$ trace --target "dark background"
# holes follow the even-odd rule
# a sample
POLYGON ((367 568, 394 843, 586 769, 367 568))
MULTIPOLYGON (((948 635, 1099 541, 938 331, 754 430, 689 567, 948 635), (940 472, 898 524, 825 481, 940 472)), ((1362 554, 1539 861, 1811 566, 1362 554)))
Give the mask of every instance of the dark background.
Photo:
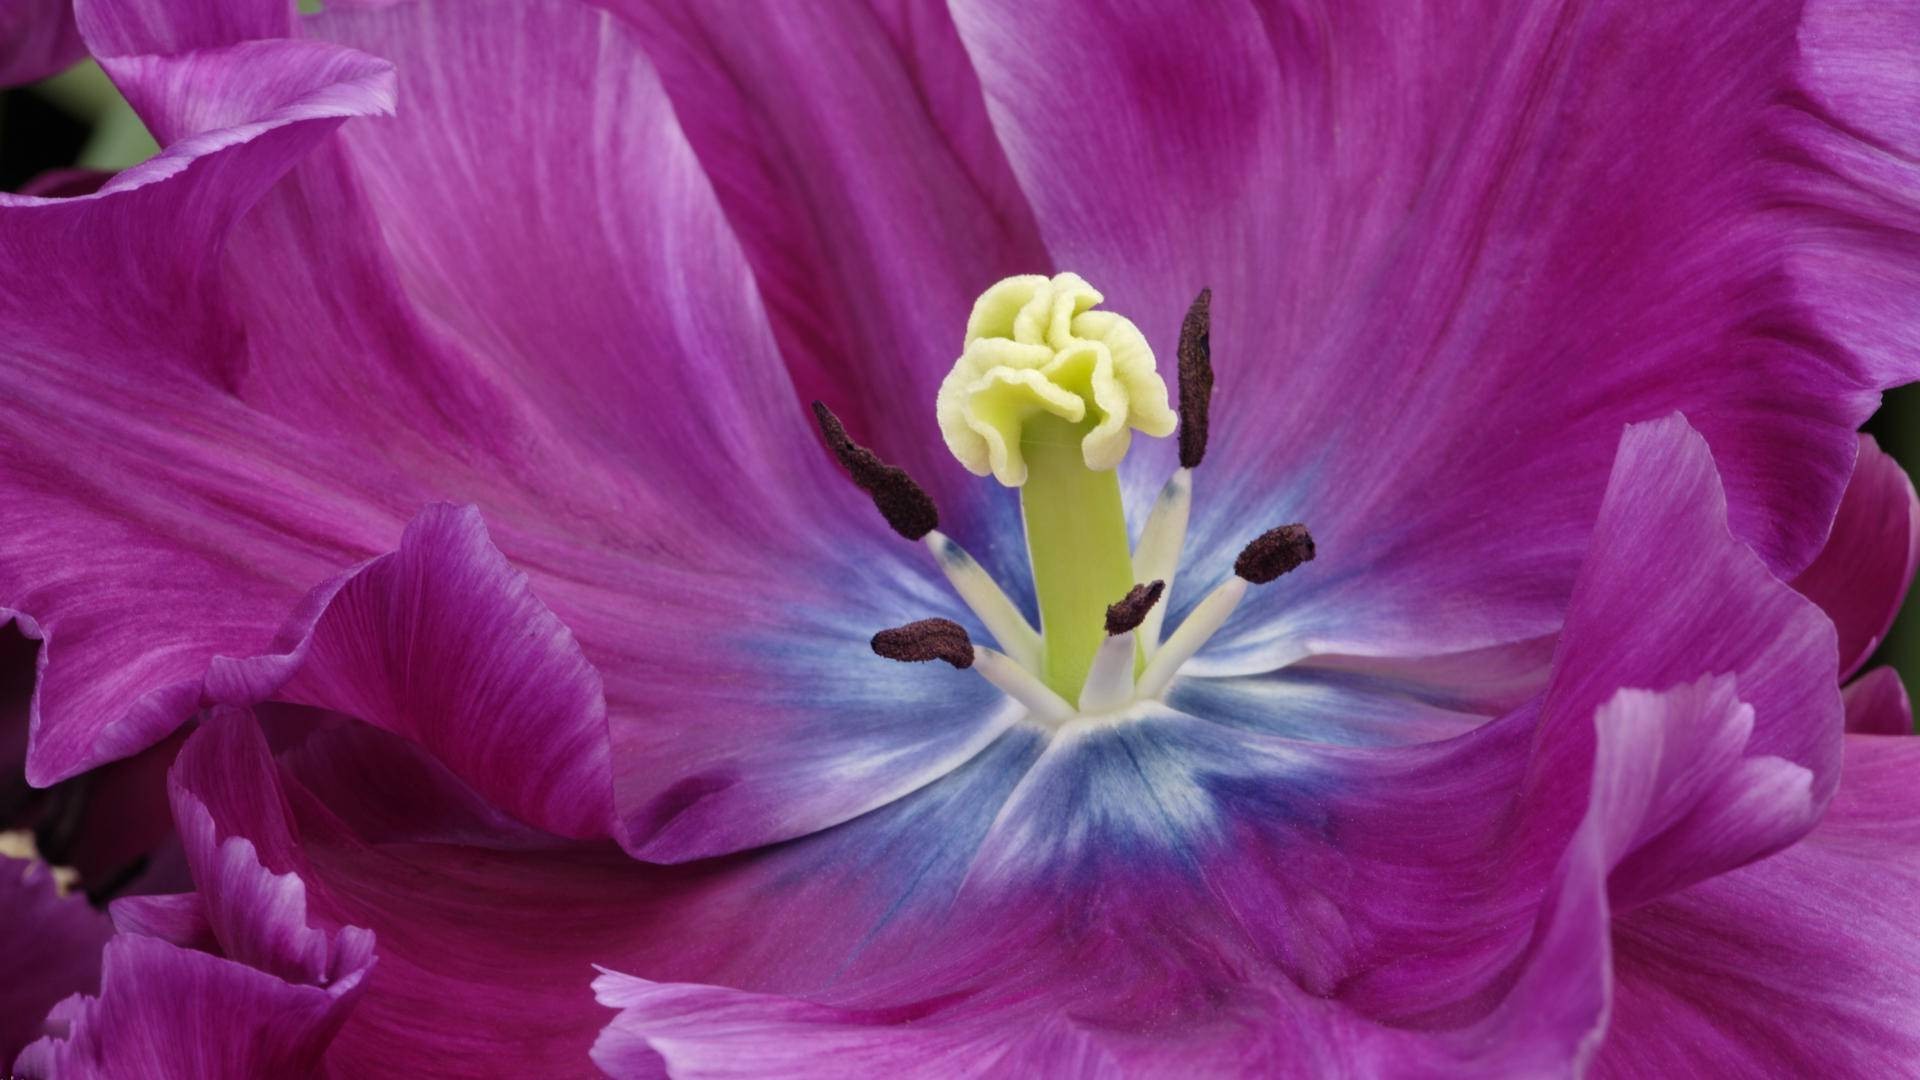
MULTIPOLYGON (((30 87, 0 92, 0 190, 14 191, 48 170, 75 167, 116 170, 144 159, 157 150, 152 139, 96 67, 89 63, 30 87)), ((1887 394, 1884 406, 1865 428, 1912 474, 1920 470, 1920 384, 1887 394)), ((1911 591, 1906 608, 1880 650, 1875 662, 1895 664, 1910 687, 1920 672, 1920 607, 1911 591)))

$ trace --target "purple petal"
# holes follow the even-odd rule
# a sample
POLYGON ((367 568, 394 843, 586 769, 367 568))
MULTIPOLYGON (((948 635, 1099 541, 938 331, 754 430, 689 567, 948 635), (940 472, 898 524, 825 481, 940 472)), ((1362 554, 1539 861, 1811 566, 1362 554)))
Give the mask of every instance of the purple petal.
POLYGON ((469 843, 487 847, 539 848, 553 845, 553 836, 524 824, 492 804, 428 751, 405 738, 340 714, 269 704, 254 709, 280 761, 310 789, 353 794, 329 801, 329 808, 357 836, 373 844, 404 842, 469 843))
POLYGON ((1614 912, 1764 857, 1806 835, 1818 817, 1809 770, 1774 756, 1748 756, 1756 710, 1736 696, 1735 677, 1720 675, 1662 693, 1624 690, 1596 713, 1593 722, 1599 739, 1594 770, 1595 803, 1589 807, 1588 825, 1606 831, 1602 842, 1609 854, 1608 896, 1614 912))
POLYGON ((305 865, 305 856, 296 850, 290 814, 273 779, 266 744, 250 715, 223 709, 190 740, 176 764, 170 783, 174 817, 180 829, 201 902, 205 923, 223 956, 297 984, 326 985, 356 981, 371 961, 372 937, 364 930, 351 927, 328 930, 309 920, 307 886, 297 872, 305 865))
POLYGON ((144 1075, 181 1078, 297 1075, 311 1071, 351 1003, 351 992, 288 983, 238 963, 147 937, 122 935, 104 949, 101 996, 68 998, 53 1010, 48 1021, 65 1032, 27 1047, 13 1066, 24 1077, 144 1075))
POLYGON ((1914 194, 1920 185, 1920 85, 1912 76, 1914 40, 1920 39, 1920 12, 1907 5, 1885 5, 1866 0, 1817 0, 1805 6, 1797 39, 1796 86, 1805 96, 1796 108, 1776 111, 1785 142, 1810 160, 1804 175, 1795 175, 1789 190, 1812 215, 1789 266, 1798 297, 1822 330, 1850 349, 1879 386, 1910 382, 1920 337, 1920 263, 1915 257, 1920 217, 1914 194))
POLYGON ((1705 442, 1682 418, 1673 417, 1627 429, 1601 507, 1591 550, 1577 580, 1556 656, 1556 673, 1545 708, 1580 727, 1618 688, 1667 689, 1710 675, 1736 675, 1738 696, 1756 710, 1748 752, 1778 757, 1811 771, 1814 805, 1824 804, 1838 780, 1842 716, 1832 624, 1817 607, 1778 581, 1754 553, 1728 535, 1728 503, 1705 442))
POLYGON ((1020 1058, 1065 1009, 1098 1037, 1063 1045, 1071 1060, 1107 1056, 1141 1070, 1180 1061, 1204 1073, 1247 1051, 1270 1066, 1313 1072, 1336 1047, 1364 1071, 1440 1067, 1533 1074, 1590 1057, 1605 1023, 1609 915, 1759 858, 1806 833, 1837 772, 1839 709, 1830 624, 1727 532, 1725 505, 1705 442, 1678 418, 1627 432, 1543 701, 1446 743, 1344 750, 1273 735, 1286 721, 1141 709, 1122 722, 1080 721, 1056 733, 994 818, 956 899, 916 963, 785 995, 609 973, 598 988, 618 1013, 596 1050, 603 1067, 646 1065, 722 1076, 740 1060, 795 1073, 834 1055, 903 1068, 953 1055, 1020 1058), (1649 616, 1645 596, 1685 597, 1666 618, 1649 616), (1123 1035, 1147 1024, 1155 1034, 1147 1047, 1123 1035), (1643 680, 1675 687, 1661 694, 1627 689, 1643 680), (1237 1003, 1259 999, 1265 1012, 1241 1014, 1237 1003))
POLYGON ((1920 765, 1920 739, 1849 735, 1846 748, 1845 781, 1816 829, 1804 841, 1768 859, 1634 910, 1615 921, 1613 1014, 1594 1076, 1620 1077, 1650 1074, 1892 1076, 1907 1072, 1920 1053, 1920 942, 1912 931, 1913 912, 1920 901, 1920 809, 1912 779, 1920 765))
POLYGON ((10 1062, 22 1048, 42 1035, 42 1019, 54 1004, 69 995, 98 989, 101 949, 113 931, 106 917, 89 906, 83 895, 60 896, 52 872, 44 862, 0 857, 0 1062, 10 1062))
POLYGON ((1891 667, 1881 667, 1868 672, 1844 688, 1843 697, 1846 713, 1846 725, 1849 732, 1880 735, 1913 735, 1914 725, 1910 702, 1898 670, 1891 667))
POLYGON ((858 435, 928 488, 943 511, 943 525, 1007 582, 1026 573, 1011 494, 957 469, 927 411, 959 345, 967 313, 983 288, 1009 274, 1049 272, 1054 267, 987 119, 979 84, 944 6, 907 0, 762 6, 731 10, 650 0, 623 0, 614 7, 634 24, 753 269, 778 339, 803 398, 826 400, 858 435))
POLYGON ((230 714, 213 718, 183 748, 172 779, 175 817, 181 824, 198 891, 198 902, 144 897, 115 906, 122 933, 107 945, 99 997, 70 997, 49 1016, 60 1030, 24 1051, 15 1067, 28 1076, 119 1074, 132 1071, 167 1076, 250 1076, 310 1072, 352 1009, 374 960, 372 934, 311 915, 309 890, 294 868, 304 861, 293 850, 286 806, 270 774, 265 744, 249 716, 230 714), (234 835, 242 822, 251 832, 234 835))
POLYGON ((1842 678, 1848 677, 1866 662, 1893 622, 1920 563, 1920 499, 1905 471, 1868 436, 1861 436, 1861 452, 1826 545, 1816 560, 1792 582, 1796 589, 1822 606, 1838 629, 1842 678))
POLYGON ((21 612, 23 630, 44 640, 28 778, 43 785, 148 745, 170 731, 198 703, 200 675, 210 655, 258 649, 304 588, 377 545, 378 515, 340 505, 341 454, 247 412, 203 378, 208 365, 234 353, 240 332, 223 305, 199 301, 212 293, 222 236, 269 185, 347 116, 383 111, 392 104, 389 67, 328 45, 274 51, 280 77, 264 92, 221 80, 219 70, 184 61, 142 60, 137 66, 154 80, 177 79, 206 91, 209 108, 246 105, 248 122, 185 139, 91 195, 59 201, 0 195, 0 316, 10 350, 0 376, 10 407, 0 425, 0 469, 13 527, 0 542, 0 606, 21 612), (301 536, 300 545, 256 544, 241 568, 227 550, 234 538, 301 536))
POLYGON ((244 704, 270 697, 343 712, 417 742, 503 810, 552 833, 571 837, 610 836, 613 824, 610 753, 600 674, 583 657, 570 631, 534 596, 525 576, 509 566, 490 540, 476 510, 442 505, 425 510, 408 527, 397 550, 316 589, 275 642, 275 655, 240 661, 217 658, 207 678, 207 692, 212 699, 244 704))
MULTIPOLYGON (((592 526, 650 555, 696 558, 716 532, 773 540, 858 504, 847 497, 819 498, 847 487, 817 442, 780 359, 743 254, 633 32, 609 14, 584 7, 421 3, 380 8, 335 7, 303 24, 310 31, 389 58, 400 69, 404 107, 392 123, 343 134, 348 162, 389 244, 401 287, 483 367, 498 371, 508 388, 565 436, 578 460, 546 462, 552 468, 619 471, 619 488, 573 498, 619 498, 625 505, 580 507, 612 514, 592 526)), ((871 536, 884 533, 863 506, 858 525, 871 536)))
POLYGON ((0 5, 0 87, 16 86, 53 74, 84 56, 84 46, 75 25, 71 0, 8 0, 0 5))
POLYGON ((293 7, 260 0, 204 0, 189 4, 158 5, 137 0, 72 0, 78 23, 91 52, 98 57, 179 53, 230 45, 254 39, 288 37, 293 28, 293 7))
MULTIPOLYGON (((257 844, 267 864, 295 868, 309 884, 309 903, 330 921, 368 927, 379 937, 381 968, 327 1055, 344 1072, 434 1068, 448 1045, 459 1045, 497 1071, 549 1076, 579 1071, 607 1013, 592 1002, 593 963, 773 990, 815 985, 912 961, 941 923, 974 843, 1038 748, 1031 733, 1010 737, 918 794, 839 828, 758 853, 674 867, 643 865, 608 845, 541 847, 507 833, 493 848, 400 842, 380 833, 365 837, 329 808, 357 816, 363 787, 323 760, 332 750, 307 744, 285 754, 279 778, 260 757, 206 759, 205 785, 220 777, 252 794, 223 798, 225 827, 257 844), (270 795, 277 789, 295 804, 293 828, 270 795)), ((142 907, 137 915, 187 936, 196 933, 190 916, 142 907)), ((360 760, 373 761, 379 748, 365 744, 353 748, 360 760)))
POLYGON ((1616 2, 1572 18, 1528 6, 1343 4, 1309 18, 1276 4, 1228 3, 1201 19, 1170 20, 1143 6, 1087 16, 1075 0, 964 0, 953 7, 1002 140, 1055 259, 1093 280, 1168 354, 1181 309, 1201 285, 1213 286, 1214 444, 1197 484, 1189 561, 1210 569, 1177 582, 1172 618, 1199 599, 1247 539, 1247 520, 1310 522, 1321 554, 1311 571, 1248 602, 1204 660, 1218 673, 1266 671, 1308 652, 1428 655, 1541 635, 1559 620, 1622 425, 1684 410, 1712 444, 1728 485, 1732 526, 1780 573, 1799 571, 1818 551, 1878 388, 1920 377, 1912 169, 1871 149, 1879 126, 1911 136, 1908 35, 1847 10, 1766 2, 1708 21, 1670 5, 1616 2), (1811 77, 1839 123, 1780 107, 1811 77), (1871 198, 1831 175, 1887 159, 1871 198), (1764 152, 1781 141, 1813 140, 1819 163, 1764 152))
MULTIPOLYGON (((225 265, 229 274, 178 279, 206 321, 183 320, 86 264, 59 291, 114 297, 121 307, 58 323, 20 311, 31 339, 86 324, 89 333, 15 365, 22 411, 4 442, 18 508, 38 529, 15 536, 0 594, 68 635, 47 650, 33 777, 41 783, 156 740, 202 698, 201 674, 214 656, 258 657, 308 589, 393 544, 400 523, 420 505, 451 494, 485 506, 497 542, 615 683, 608 687, 622 832, 637 851, 679 859, 800 834, 878 806, 962 762, 1010 722, 984 685, 917 678, 864 654, 873 629, 954 606, 923 555, 885 531, 806 429, 737 245, 653 75, 621 25, 582 8, 540 9, 526 26, 502 8, 337 11, 302 24, 353 37, 408 61, 408 118, 310 160, 230 233, 161 207, 194 268, 225 265), (90 378, 122 339, 157 350, 111 382, 90 378), (599 85, 620 91, 597 103, 573 67, 578 55, 600 57, 599 85), (65 573, 76 549, 112 555, 82 580, 65 573), (604 140, 569 127, 598 108, 614 127, 604 140), (440 160, 494 161, 476 172, 438 168, 440 160), (288 249, 301 251, 300 278, 280 272, 288 249), (657 362, 633 363, 635 342, 660 351, 657 362)), ((183 138, 168 154, 223 136, 207 128, 361 55, 307 42, 228 40, 251 25, 175 12, 101 38, 103 50, 198 46, 183 54, 110 56, 115 76, 158 125, 183 138)), ((140 206, 126 220, 87 216, 101 230, 148 228, 140 206)))
MULTIPOLYGON (((219 295, 247 328, 246 348, 218 358, 220 379, 250 406, 294 426, 356 445, 443 485, 505 500, 547 487, 555 465, 568 469, 574 498, 609 481, 554 426, 517 398, 512 387, 457 350, 416 311, 401 288, 376 215, 337 140, 318 147, 259 201, 226 239, 219 295)), ((160 9, 108 0, 83 2, 82 19, 94 51, 144 120, 164 143, 226 124, 253 94, 270 94, 311 44, 281 40, 294 32, 290 7, 244 0, 160 9), (217 95, 198 84, 209 79, 232 85, 217 95), (154 54, 166 57, 156 78, 154 54)))

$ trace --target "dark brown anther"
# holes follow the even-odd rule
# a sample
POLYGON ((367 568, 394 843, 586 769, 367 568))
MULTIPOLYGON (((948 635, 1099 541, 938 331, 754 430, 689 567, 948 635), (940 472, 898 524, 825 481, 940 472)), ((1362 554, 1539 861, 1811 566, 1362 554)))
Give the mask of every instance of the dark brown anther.
POLYGON ((1126 596, 1108 607, 1105 620, 1105 631, 1110 638, 1134 630, 1142 623, 1153 606, 1160 600, 1165 588, 1164 580, 1156 580, 1149 583, 1135 585, 1126 596))
POLYGON ((1209 406, 1214 380, 1210 354, 1210 288, 1202 288, 1183 320, 1177 347, 1179 400, 1179 459, 1182 466, 1190 469, 1198 466, 1204 457, 1208 436, 1209 406))
POLYGON ((1313 539, 1303 524, 1288 524, 1269 530, 1248 544, 1236 559, 1234 566, 1235 574, 1253 584, 1266 584, 1315 558, 1316 551, 1313 539))
POLYGON ((870 450, 853 441, 838 418, 822 402, 814 401, 812 410, 827 445, 858 486, 868 493, 890 527, 907 539, 919 540, 938 526, 937 509, 931 499, 904 470, 887 464, 870 450))
POLYGON ((905 662, 945 661, 956 668, 965 669, 974 663, 974 650, 966 630, 956 622, 941 618, 931 618, 878 632, 871 638, 872 651, 885 658, 905 662))

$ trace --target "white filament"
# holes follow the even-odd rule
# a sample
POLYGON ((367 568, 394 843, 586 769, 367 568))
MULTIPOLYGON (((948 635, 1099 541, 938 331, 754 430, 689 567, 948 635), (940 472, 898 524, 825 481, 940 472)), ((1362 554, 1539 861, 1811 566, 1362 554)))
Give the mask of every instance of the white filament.
POLYGON ((1094 715, 1116 711, 1134 699, 1135 632, 1130 631, 1108 637, 1096 653, 1079 696, 1079 712, 1084 715, 1094 715))
POLYGON ((1074 708, 1042 682, 1029 670, 1005 654, 986 647, 975 646, 973 668, 992 684, 1027 708, 1034 717, 1050 724, 1059 725, 1076 714, 1074 708))
POLYGON ((1164 692, 1175 674, 1223 625, 1246 594, 1248 582, 1236 576, 1219 585, 1197 605, 1150 660, 1137 685, 1137 697, 1156 698, 1164 692))
POLYGON ((1042 642, 1040 635, 982 566, 952 539, 935 529, 926 535, 924 542, 955 590, 1008 656, 1031 673, 1040 670, 1042 642))
MULTIPOLYGON (((1191 505, 1192 475, 1188 468, 1180 468, 1173 473, 1159 494, 1145 524, 1133 557, 1134 575, 1136 584, 1146 584, 1156 580, 1163 581, 1170 596, 1187 532, 1191 505)), ((1139 642, 1150 659, 1159 649, 1167 602, 1154 605, 1137 631, 1139 642)))

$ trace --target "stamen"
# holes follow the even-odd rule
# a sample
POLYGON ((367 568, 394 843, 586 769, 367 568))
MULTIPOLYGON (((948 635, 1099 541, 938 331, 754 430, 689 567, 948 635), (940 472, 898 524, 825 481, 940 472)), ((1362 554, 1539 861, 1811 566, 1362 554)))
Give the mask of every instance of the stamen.
POLYGON ((1137 682, 1136 695, 1143 698, 1158 697, 1163 693, 1175 674, 1224 624, 1245 595, 1250 584, 1243 578, 1231 577, 1207 595, 1187 616, 1151 659, 1137 682))
POLYGON ((1060 724, 1076 715, 1073 707, 1028 670, 1009 657, 990 648, 975 647, 975 669, 990 683, 1027 708, 1034 718, 1052 725, 1060 724))
POLYGON ((994 649, 973 645, 964 627, 945 618, 932 618, 877 632, 870 641, 873 651, 884 658, 905 662, 943 660, 959 669, 971 668, 1004 693, 1024 705, 1036 718, 1056 725, 1075 715, 1072 707, 1014 659, 994 649))
POLYGON ((1237 576, 1255 584, 1268 583, 1313 559, 1316 553, 1313 539, 1304 525, 1296 523, 1277 527, 1264 533, 1246 546, 1235 561, 1234 571, 1237 576))
POLYGON ((1135 630, 1164 594, 1164 582, 1155 581, 1136 586, 1121 600, 1109 606, 1106 621, 1107 638, 1096 653, 1079 696, 1080 713, 1097 714, 1114 711, 1134 698, 1134 675, 1136 651, 1135 630))
POLYGON ((959 544, 935 529, 926 535, 924 542, 955 590, 993 636, 997 644, 1015 661, 1030 671, 1039 672, 1042 660, 1042 640, 1038 632, 993 579, 959 544))
MULTIPOLYGON (((1161 580, 1170 588, 1175 578, 1188 526, 1191 503, 1192 472, 1182 467, 1175 471, 1161 490, 1148 517, 1133 555, 1133 563, 1136 580, 1143 582, 1161 580)), ((1137 635, 1145 655, 1150 658, 1159 647, 1166 605, 1155 605, 1148 613, 1137 635)))
POLYGON ((1178 670, 1223 626, 1253 584, 1265 584, 1315 558, 1314 542, 1304 525, 1290 524, 1267 531, 1247 545, 1235 562, 1235 574, 1202 599, 1157 652, 1152 656, 1137 683, 1136 695, 1145 699, 1162 695, 1178 670))
POLYGON ((953 621, 941 618, 931 618, 910 623, 900 627, 880 631, 871 638, 871 647, 875 653, 885 658, 905 662, 920 662, 943 660, 961 670, 974 665, 976 652, 964 627, 953 621))
POLYGON ((1165 585, 1164 581, 1156 580, 1149 583, 1137 585, 1123 598, 1108 607, 1105 622, 1106 633, 1111 637, 1131 632, 1141 625, 1147 614, 1161 598, 1165 585))
POLYGON ((1177 348, 1179 403, 1179 459, 1182 466, 1189 469, 1197 467, 1204 457, 1208 436, 1208 413, 1214 378, 1210 355, 1210 288, 1202 288, 1183 320, 1177 348))
POLYGON ((813 401, 812 409, 827 445, 858 486, 868 493, 890 527, 908 540, 918 540, 938 527, 938 516, 935 504, 904 470, 887 464, 870 450, 851 440, 837 416, 820 401, 813 401))

